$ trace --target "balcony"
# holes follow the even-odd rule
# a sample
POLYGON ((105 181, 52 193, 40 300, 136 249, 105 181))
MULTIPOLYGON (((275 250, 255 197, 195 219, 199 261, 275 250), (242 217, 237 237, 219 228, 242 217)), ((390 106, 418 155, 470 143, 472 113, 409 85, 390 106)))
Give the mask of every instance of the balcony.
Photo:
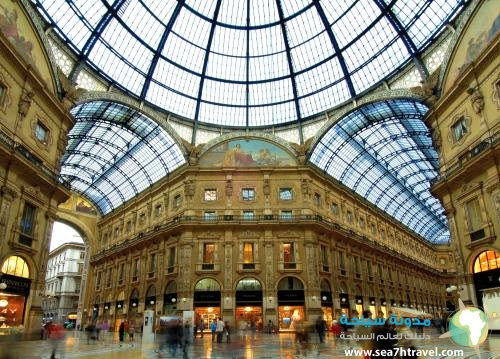
POLYGON ((237 272, 240 273, 260 273, 261 271, 261 266, 259 262, 255 262, 247 263, 246 263, 241 262, 237 263, 237 272))
POLYGON ((212 263, 197 263, 196 266, 196 272, 200 274, 205 273, 219 273, 220 271, 220 264, 219 262, 216 262, 212 263))

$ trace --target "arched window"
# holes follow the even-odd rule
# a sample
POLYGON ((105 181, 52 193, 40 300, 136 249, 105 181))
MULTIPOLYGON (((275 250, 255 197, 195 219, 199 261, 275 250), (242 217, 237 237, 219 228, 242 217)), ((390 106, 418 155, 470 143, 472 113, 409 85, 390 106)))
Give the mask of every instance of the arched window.
POLYGON ((262 290, 261 284, 257 279, 253 278, 242 278, 238 283, 236 287, 237 292, 238 291, 246 291, 244 290, 251 291, 258 291, 262 290))
POLYGON ((20 277, 29 278, 29 269, 27 264, 24 259, 18 256, 9 256, 4 262, 1 270, 3 273, 20 277))
POLYGON ((197 282, 196 286, 195 287, 195 291, 220 291, 220 287, 217 281, 211 278, 204 278, 197 282))
POLYGON ((477 256, 473 267, 474 273, 478 273, 495 269, 500 268, 500 254, 493 250, 489 250, 481 253, 477 256))
POLYGON ((177 286, 175 281, 170 281, 167 285, 165 289, 165 294, 177 293, 177 286))
POLYGON ((303 283, 298 279, 294 277, 285 277, 279 282, 278 286, 278 290, 303 290, 304 288, 303 283))
POLYGON ((323 292, 331 292, 331 288, 330 285, 326 279, 322 279, 320 283, 320 290, 323 292))

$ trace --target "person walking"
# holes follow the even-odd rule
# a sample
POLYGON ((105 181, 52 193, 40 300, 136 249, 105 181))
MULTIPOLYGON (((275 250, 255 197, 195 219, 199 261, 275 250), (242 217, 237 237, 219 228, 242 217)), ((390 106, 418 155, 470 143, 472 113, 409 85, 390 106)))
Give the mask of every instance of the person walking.
POLYGON ((130 324, 129 326, 128 333, 130 342, 131 341, 135 340, 134 339, 135 329, 134 325, 130 324))
POLYGON ((126 322, 122 321, 119 327, 119 338, 120 346, 121 346, 124 340, 125 327, 125 323, 126 322))
POLYGON ((327 328, 326 327, 326 322, 323 318, 323 316, 319 316, 316 321, 315 325, 315 329, 318 335, 320 344, 323 344, 325 341, 325 333, 327 328))
POLYGON ((201 334, 201 338, 203 338, 204 337, 205 323, 203 319, 201 319, 199 323, 200 332, 201 334))
POLYGON ((224 324, 224 330, 226 334, 226 342, 229 343, 230 341, 230 328, 227 321, 225 321, 224 324))
POLYGON ((223 334, 224 330, 224 323, 220 317, 219 318, 216 323, 216 327, 217 343, 221 343, 222 341, 223 334))
POLYGON ((212 336, 212 342, 215 342, 216 335, 217 323, 215 317, 210 325, 210 328, 212 336))

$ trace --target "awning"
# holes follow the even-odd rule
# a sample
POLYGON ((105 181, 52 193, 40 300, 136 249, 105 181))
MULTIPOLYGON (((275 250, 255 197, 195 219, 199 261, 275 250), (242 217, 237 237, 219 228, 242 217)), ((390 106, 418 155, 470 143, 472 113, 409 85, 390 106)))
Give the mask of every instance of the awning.
POLYGON ((428 313, 418 310, 409 308, 395 307, 391 307, 391 310, 394 314, 406 317, 432 317, 432 315, 428 313))

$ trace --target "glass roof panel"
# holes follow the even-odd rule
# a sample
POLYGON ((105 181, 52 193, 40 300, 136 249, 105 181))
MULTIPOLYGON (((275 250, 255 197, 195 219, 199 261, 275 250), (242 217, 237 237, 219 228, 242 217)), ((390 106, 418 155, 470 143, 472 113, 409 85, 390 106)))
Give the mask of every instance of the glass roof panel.
POLYGON ((208 0, 204 1, 146 0, 87 1, 81 0, 31 0, 42 15, 77 55, 106 79, 137 98, 196 122, 204 122, 220 126, 256 126, 260 124, 276 125, 301 121, 333 107, 371 88, 395 73, 423 51, 464 6, 461 0, 396 0, 392 1, 370 0, 288 0, 208 0), (260 95, 254 92, 263 82, 276 83, 279 91, 286 91, 286 96, 273 90, 260 95), (281 101, 288 101, 288 86, 281 86, 280 80, 298 85, 291 93, 293 102, 300 107, 289 112, 291 104, 284 105, 281 101), (252 89, 247 93, 217 90, 214 95, 208 93, 213 89, 241 88, 252 89), (282 107, 286 109, 284 114, 263 114, 264 108, 272 111, 282 107), (204 105, 203 113, 194 109, 209 98, 212 103, 204 105), (244 116, 240 120, 229 117, 237 114, 244 116), (248 110, 234 109, 240 106, 251 106, 248 110))
POLYGON ((61 179, 70 183, 74 190, 86 196, 98 207, 102 214, 106 214, 185 163, 185 160, 179 147, 165 130, 148 118, 137 111, 120 104, 103 101, 95 101, 78 105, 70 111, 77 122, 69 134, 68 146, 62 160, 61 179))
POLYGON ((310 161, 327 173, 347 186, 430 242, 441 243, 449 241, 449 230, 442 206, 430 193, 430 183, 438 174, 436 163, 437 154, 431 147, 427 148, 419 144, 421 137, 430 138, 430 132, 426 130, 422 120, 427 110, 423 105, 410 100, 401 99, 384 101, 369 104, 355 110, 341 119, 323 135, 310 157, 310 161))

